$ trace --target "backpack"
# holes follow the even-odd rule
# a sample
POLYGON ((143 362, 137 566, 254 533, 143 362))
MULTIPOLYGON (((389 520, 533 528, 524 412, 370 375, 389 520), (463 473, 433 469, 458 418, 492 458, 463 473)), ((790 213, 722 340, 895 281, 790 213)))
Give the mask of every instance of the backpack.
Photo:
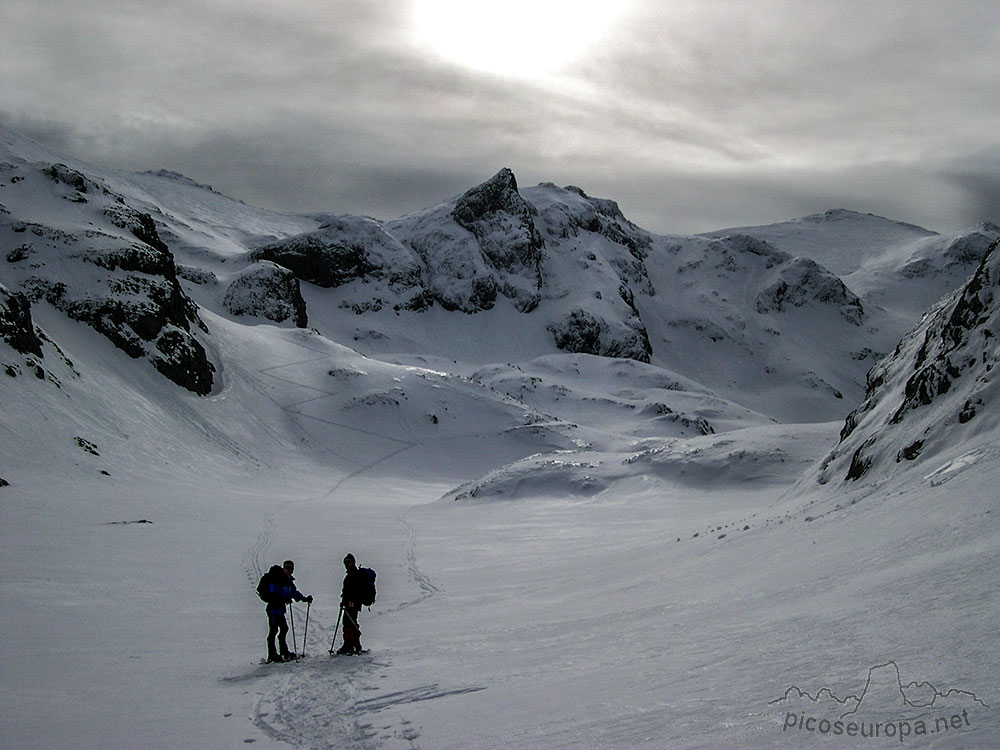
POLYGON ((364 587, 361 596, 361 604, 369 607, 374 603, 376 596, 376 589, 375 582, 377 573, 370 568, 360 567, 359 572, 363 574, 364 587))
POLYGON ((276 569, 280 572, 281 568, 277 566, 273 566, 270 570, 261 577, 257 586, 256 591, 260 599, 268 604, 272 603, 274 596, 271 590, 271 585, 276 569))

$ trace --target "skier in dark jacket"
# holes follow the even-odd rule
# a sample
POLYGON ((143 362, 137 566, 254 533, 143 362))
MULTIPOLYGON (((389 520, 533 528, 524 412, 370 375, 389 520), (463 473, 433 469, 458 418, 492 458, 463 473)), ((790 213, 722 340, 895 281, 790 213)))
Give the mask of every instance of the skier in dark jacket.
POLYGON ((344 624, 343 631, 343 644, 337 653, 344 654, 356 654, 362 652, 360 637, 361 633, 358 622, 358 618, 368 581, 356 566, 356 561, 353 554, 348 553, 344 559, 346 573, 343 584, 341 604, 343 611, 344 624))
POLYGON ((314 597, 302 595, 295 586, 293 577, 294 563, 288 559, 282 566, 272 566, 268 573, 262 578, 258 587, 258 591, 267 603, 266 611, 268 619, 269 629, 267 639, 268 663, 287 661, 297 658, 288 649, 286 641, 288 626, 285 615, 286 605, 293 600, 311 603, 314 597), (279 649, 276 649, 274 640, 277 635, 279 649))

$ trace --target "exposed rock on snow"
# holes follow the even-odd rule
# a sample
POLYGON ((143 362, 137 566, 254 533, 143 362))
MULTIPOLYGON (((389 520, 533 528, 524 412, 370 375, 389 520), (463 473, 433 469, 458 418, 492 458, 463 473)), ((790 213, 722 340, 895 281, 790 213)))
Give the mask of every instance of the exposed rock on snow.
POLYGON ((299 236, 261 248, 250 255, 251 259, 263 259, 277 263, 293 271, 298 277, 322 287, 335 287, 354 279, 363 278, 377 268, 367 261, 364 247, 357 245, 347 245, 336 239, 325 238, 325 232, 299 236))
MULTIPOLYGON (((551 233, 563 240, 578 237, 584 232, 601 236, 615 244, 625 247, 634 258, 642 263, 652 243, 651 235, 630 222, 623 214, 616 201, 591 197, 577 186, 567 186, 561 190, 551 183, 542 183, 538 188, 558 195, 559 201, 547 202, 541 212, 551 233)), ((635 267, 646 278, 640 265, 635 267)))
POLYGON ((7 285, 22 292, 33 304, 43 300, 73 319, 90 325, 133 358, 146 358, 165 376, 201 395, 211 391, 214 369, 201 345, 192 334, 192 325, 205 331, 196 304, 183 293, 178 282, 173 256, 159 237, 152 217, 130 205, 125 198, 102 183, 62 164, 40 165, 7 163, 5 172, 12 176, 6 192, 10 214, 0 218, 0 241, 9 247, 7 285))
POLYGON ((223 300, 224 307, 231 313, 238 316, 255 316, 281 323, 291 319, 297 327, 304 328, 307 324, 306 303, 302 297, 298 280, 291 271, 268 261, 260 261, 240 273, 230 285, 223 300))
POLYGON ((709 253, 717 256, 714 267, 731 271, 757 266, 768 273, 761 278, 764 286, 755 297, 755 311, 761 314, 784 312, 791 307, 800 307, 810 304, 830 305, 836 308, 845 319, 855 325, 861 325, 863 310, 859 298, 849 290, 839 278, 813 260, 795 257, 774 247, 765 241, 746 235, 739 234, 722 237, 709 248, 709 253), (751 260, 752 255, 758 257, 762 263, 751 260))
POLYGON ((1000 297, 996 291, 1000 281, 1000 254, 995 241, 975 273, 965 286, 943 300, 900 343, 895 352, 875 365, 869 373, 865 402, 848 416, 841 434, 841 443, 824 463, 818 478, 823 483, 847 466, 845 478, 853 480, 876 475, 875 468, 885 472, 893 463, 928 459, 942 451, 966 444, 986 428, 979 421, 987 418, 992 425, 997 419, 996 410, 988 407, 1000 397, 994 371, 1000 359, 1000 345, 996 334, 1000 327, 1000 297))
POLYGON ((758 313, 783 312, 788 306, 799 307, 810 303, 834 305, 844 318, 855 325, 861 325, 863 317, 863 309, 859 298, 848 289, 841 280, 811 260, 798 258, 788 261, 779 271, 777 281, 759 293, 756 298, 756 309, 758 313))
POLYGON ((360 217, 344 216, 334 218, 322 225, 319 230, 267 245, 251 253, 251 258, 269 260, 290 269, 301 279, 326 288, 332 288, 357 280, 383 280, 394 286, 405 288, 417 286, 421 283, 419 262, 414 255, 376 221, 360 217))
POLYGON ((216 283, 217 279, 215 273, 187 265, 175 264, 177 275, 179 277, 196 284, 201 285, 216 283))
POLYGON ((899 270, 900 275, 906 278, 921 278, 945 273, 956 268, 963 270, 980 263, 992 244, 1000 235, 1000 227, 986 221, 971 230, 950 238, 942 249, 940 243, 926 242, 913 254, 899 270))
POLYGON ((389 223, 388 229, 419 256, 424 267, 425 288, 429 297, 446 309, 470 313, 491 309, 500 296, 509 298, 520 311, 529 312, 538 305, 544 242, 533 221, 536 211, 518 192, 516 181, 510 170, 504 169, 488 181, 468 191, 457 199, 389 223))
POLYGON ((94 456, 99 456, 101 455, 96 445, 92 442, 80 436, 75 436, 74 440, 78 447, 85 452, 94 456))
POLYGON ((108 205, 104 208, 104 213, 113 225, 130 232, 138 239, 161 253, 169 254, 168 248, 158 235, 153 218, 148 214, 139 211, 133 208, 120 199, 116 203, 108 205))
POLYGON ((540 271, 544 242, 531 218, 538 212, 519 195, 515 177, 509 169, 504 168, 488 181, 467 191, 456 203, 451 215, 455 222, 472 233, 476 238, 484 254, 496 269, 516 274, 527 273, 538 278, 540 271))
POLYGON ((52 366, 59 367, 65 366, 64 374, 74 377, 79 375, 73 364, 56 344, 41 329, 34 325, 31 315, 31 306, 26 295, 19 293, 12 293, 0 283, 0 341, 22 356, 21 361, 0 361, 0 367, 7 376, 15 378, 26 372, 33 374, 38 380, 47 380, 58 388, 62 387, 61 379, 52 371, 52 366), (56 356, 43 367, 46 345, 54 349, 56 356))
POLYGON ((206 395, 212 390, 214 367, 208 360, 206 353, 200 342, 180 328, 169 328, 158 337, 155 344, 158 354, 152 355, 152 363, 160 373, 179 385, 200 395, 206 395))
POLYGON ((70 193, 64 193, 63 197, 76 202, 86 202, 85 195, 88 191, 88 182, 92 188, 95 184, 86 179, 83 174, 62 164, 53 164, 42 170, 44 174, 57 183, 67 186, 76 192, 76 196, 70 193))
POLYGON ((372 219, 341 215, 328 220, 317 231, 295 236, 270 244, 251 253, 250 257, 270 260, 292 271, 298 278, 325 288, 349 287, 346 293, 350 301, 344 305, 359 313, 381 310, 386 304, 396 309, 421 310, 432 302, 424 288, 423 280, 424 272, 420 259, 413 251, 388 232, 382 224, 372 219))
POLYGON ((42 345, 33 325, 30 312, 30 303, 25 295, 17 293, 11 293, 0 284, 0 338, 21 354, 31 354, 43 358, 42 345))
MULTIPOLYGON (((534 205, 538 205, 539 221, 551 252, 576 257, 586 270, 595 270, 591 284, 599 288, 603 285, 598 282, 605 269, 613 279, 614 286, 626 289, 630 299, 633 288, 636 293, 655 294, 644 262, 653 244, 651 235, 626 219, 615 201, 591 197, 578 187, 557 188, 553 183, 544 183, 527 191, 534 205)), ((564 280, 550 277, 545 280, 550 285, 549 294, 554 294, 564 280)))
POLYGON ((578 308, 571 311, 568 316, 561 320, 549 323, 547 328, 551 333, 558 348, 571 353, 581 353, 618 358, 629 358, 649 363, 652 350, 645 330, 637 317, 613 325, 583 309, 578 308))

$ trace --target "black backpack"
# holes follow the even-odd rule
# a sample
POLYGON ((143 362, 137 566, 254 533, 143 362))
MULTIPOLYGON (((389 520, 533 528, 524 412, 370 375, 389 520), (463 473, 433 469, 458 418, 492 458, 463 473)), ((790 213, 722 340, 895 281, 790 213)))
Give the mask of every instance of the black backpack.
POLYGON ((361 604, 369 607, 374 603, 376 596, 376 588, 375 584, 377 573, 370 568, 360 567, 359 572, 363 575, 364 585, 361 594, 361 604))
POLYGON ((271 584, 274 578, 275 571, 281 571, 281 567, 273 566, 270 570, 261 577, 257 586, 256 591, 260 599, 266 603, 272 603, 273 595, 271 591, 271 584))

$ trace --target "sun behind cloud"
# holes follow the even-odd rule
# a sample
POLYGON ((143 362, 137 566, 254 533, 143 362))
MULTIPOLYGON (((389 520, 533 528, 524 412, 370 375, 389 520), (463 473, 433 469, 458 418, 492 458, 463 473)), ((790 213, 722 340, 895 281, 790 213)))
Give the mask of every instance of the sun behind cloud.
POLYGON ((547 74, 574 61, 607 32, 623 8, 625 2, 581 0, 507 0, 501 3, 470 0, 415 0, 415 31, 418 41, 443 58, 470 69, 501 75, 529 77, 547 74))

